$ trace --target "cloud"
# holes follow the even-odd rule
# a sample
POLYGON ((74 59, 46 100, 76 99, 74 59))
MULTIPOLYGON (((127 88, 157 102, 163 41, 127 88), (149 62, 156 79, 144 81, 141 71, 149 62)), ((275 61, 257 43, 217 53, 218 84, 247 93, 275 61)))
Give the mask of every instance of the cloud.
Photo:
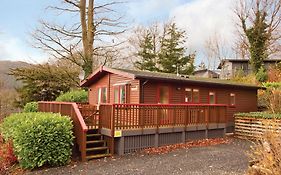
POLYGON ((234 19, 234 14, 231 7, 233 7, 233 0, 193 0, 177 7, 173 9, 170 13, 170 18, 174 19, 178 26, 186 30, 187 31, 189 46, 192 50, 196 50, 201 56, 203 51, 204 43, 209 37, 216 33, 226 40, 229 44, 229 49, 234 40, 235 24, 234 19))
POLYGON ((6 35, 0 37, 0 60, 20 61, 24 61, 30 63, 41 63, 47 61, 48 59, 47 55, 36 50, 32 48, 25 42, 24 42, 18 38, 10 36, 6 36, 6 35))

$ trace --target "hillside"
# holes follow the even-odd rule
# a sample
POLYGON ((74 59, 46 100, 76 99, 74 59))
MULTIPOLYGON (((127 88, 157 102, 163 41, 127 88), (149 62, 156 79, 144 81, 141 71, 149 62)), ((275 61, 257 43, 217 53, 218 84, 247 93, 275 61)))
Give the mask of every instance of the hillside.
POLYGON ((0 80, 4 81, 4 87, 7 88, 13 88, 18 87, 22 84, 21 83, 16 81, 16 80, 13 76, 9 75, 8 74, 11 68, 17 68, 29 66, 31 65, 25 62, 19 61, 0 61, 0 80))

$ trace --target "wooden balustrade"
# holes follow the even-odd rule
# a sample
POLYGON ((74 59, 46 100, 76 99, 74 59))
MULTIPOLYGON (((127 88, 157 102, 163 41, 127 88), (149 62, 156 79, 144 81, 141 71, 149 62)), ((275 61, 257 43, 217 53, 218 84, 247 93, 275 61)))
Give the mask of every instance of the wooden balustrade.
POLYGON ((88 129, 96 129, 100 128, 99 122, 100 124, 99 117, 99 110, 97 110, 97 106, 93 105, 89 105, 88 103, 78 103, 78 106, 82 116, 84 120, 87 125, 88 129))
POLYGON ((194 104, 129 104, 114 104, 112 105, 102 105, 99 107, 102 126, 101 127, 110 129, 115 130, 133 129, 144 128, 153 128, 166 127, 181 126, 196 125, 214 123, 226 123, 226 110, 227 106, 222 104, 211 105, 209 104, 200 105, 194 104))
POLYGON ((78 105, 75 103, 61 102, 40 102, 38 103, 39 107, 39 111, 44 112, 62 113, 60 114, 63 115, 71 117, 74 127, 73 129, 76 141, 78 145, 81 155, 82 161, 86 161, 86 134, 88 129, 79 110, 78 105))

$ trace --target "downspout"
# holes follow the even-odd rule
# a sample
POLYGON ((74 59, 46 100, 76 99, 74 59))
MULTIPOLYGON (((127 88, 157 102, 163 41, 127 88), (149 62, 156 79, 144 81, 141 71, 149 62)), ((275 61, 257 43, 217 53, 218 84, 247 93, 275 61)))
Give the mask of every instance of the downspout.
POLYGON ((149 81, 147 80, 143 82, 141 86, 141 103, 145 102, 144 101, 144 85, 149 81))

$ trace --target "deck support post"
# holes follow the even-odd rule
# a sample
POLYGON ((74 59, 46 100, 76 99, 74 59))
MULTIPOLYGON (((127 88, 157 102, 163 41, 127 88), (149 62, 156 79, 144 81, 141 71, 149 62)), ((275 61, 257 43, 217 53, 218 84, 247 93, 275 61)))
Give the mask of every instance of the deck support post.
POLYGON ((155 147, 159 147, 159 133, 155 133, 155 138, 154 145, 155 147))
POLYGON ((182 136, 181 134, 182 138, 181 136, 182 143, 185 143, 186 131, 184 131, 186 130, 182 131, 182 136))
POLYGON ((206 128, 205 131, 205 139, 208 139, 208 128, 206 128))
POLYGON ((119 139, 118 137, 117 143, 116 147, 117 145, 117 154, 120 155, 124 155, 125 154, 124 150, 125 144, 124 137, 120 137, 119 139))

